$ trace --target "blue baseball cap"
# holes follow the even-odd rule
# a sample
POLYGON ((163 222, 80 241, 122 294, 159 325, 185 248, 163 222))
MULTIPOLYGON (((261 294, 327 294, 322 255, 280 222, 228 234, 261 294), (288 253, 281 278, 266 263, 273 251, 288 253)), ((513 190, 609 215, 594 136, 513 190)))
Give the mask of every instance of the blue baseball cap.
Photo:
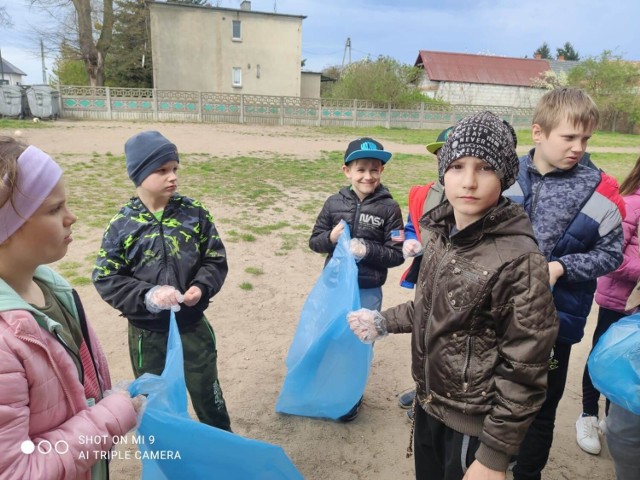
POLYGON ((384 164, 389 161, 392 155, 390 152, 384 150, 383 146, 377 141, 368 137, 363 137, 350 142, 344 156, 344 163, 346 164, 354 160, 366 158, 369 159, 378 159, 384 164))

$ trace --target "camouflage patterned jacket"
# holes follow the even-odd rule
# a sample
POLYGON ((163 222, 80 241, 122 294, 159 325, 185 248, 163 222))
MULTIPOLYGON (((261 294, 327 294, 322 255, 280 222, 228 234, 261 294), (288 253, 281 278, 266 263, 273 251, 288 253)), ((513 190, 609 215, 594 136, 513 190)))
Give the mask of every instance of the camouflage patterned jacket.
POLYGON ((183 292, 195 284, 203 291, 202 299, 192 307, 182 305, 176 317, 180 325, 190 324, 200 320, 212 297, 220 291, 228 271, 225 249, 216 229, 211 215, 204 206, 197 201, 175 194, 169 201, 159 221, 137 197, 132 198, 111 220, 104 233, 102 244, 93 273, 93 282, 98 292, 105 301, 118 310, 134 325, 148 330, 167 331, 169 324, 169 311, 152 314, 145 308, 144 297, 146 292, 154 286, 168 284, 183 292))
POLYGON ((540 249, 549 261, 560 261, 566 273, 557 281, 553 291, 554 300, 560 319, 559 342, 573 344, 581 340, 596 288, 596 279, 616 269, 622 263, 622 215, 618 204, 619 196, 604 173, 579 164, 568 170, 554 170, 542 176, 533 164, 534 149, 529 154, 521 157, 519 174, 516 183, 502 194, 522 205, 529 217, 540 249))

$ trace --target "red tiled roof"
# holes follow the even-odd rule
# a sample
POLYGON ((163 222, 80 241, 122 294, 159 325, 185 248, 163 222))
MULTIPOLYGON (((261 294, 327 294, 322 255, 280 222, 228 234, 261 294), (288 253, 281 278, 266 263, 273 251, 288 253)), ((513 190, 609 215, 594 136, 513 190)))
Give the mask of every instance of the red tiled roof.
POLYGON ((477 83, 516 86, 531 86, 533 79, 538 78, 543 73, 550 70, 549 64, 544 60, 468 54, 430 51, 420 50, 415 66, 422 65, 429 79, 433 81, 443 81, 467 83, 477 83))

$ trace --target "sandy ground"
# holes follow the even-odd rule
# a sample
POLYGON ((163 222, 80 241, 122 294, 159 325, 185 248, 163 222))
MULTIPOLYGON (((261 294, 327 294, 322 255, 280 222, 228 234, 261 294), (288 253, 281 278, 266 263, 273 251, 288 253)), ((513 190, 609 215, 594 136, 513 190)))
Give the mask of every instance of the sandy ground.
MULTIPOLYGON (((286 256, 275 256, 277 238, 266 236, 248 248, 246 243, 227 243, 230 272, 224 287, 207 313, 217 335, 220 377, 235 432, 240 435, 281 445, 305 478, 341 480, 366 479, 414 479, 413 459, 405 459, 410 427, 404 411, 398 407, 395 394, 411 385, 409 335, 393 336, 377 343, 371 375, 360 416, 351 424, 279 415, 273 410, 286 371, 284 362, 303 302, 321 270, 323 258, 300 249, 289 251, 286 256), (246 279, 245 266, 261 267, 266 275, 246 279), (248 279, 254 284, 253 292, 244 292, 236 286, 248 279)), ((274 152, 310 158, 324 151, 343 150, 347 137, 322 136, 311 129, 278 127, 186 124, 160 124, 58 121, 53 129, 24 130, 25 139, 50 153, 122 154, 124 141, 139 130, 157 128, 175 142, 181 152, 210 152, 220 156, 259 155, 264 152, 274 152)), ((550 480, 573 479, 614 479, 613 467, 606 446, 598 457, 583 453, 576 444, 574 423, 580 412, 581 377, 590 342, 584 341, 574 347, 566 392, 560 405, 553 448, 543 477, 550 480)), ((114 381, 132 378, 127 351, 126 322, 98 296, 91 285, 79 288, 88 314, 106 350, 114 381)), ((409 300, 411 293, 397 285, 401 267, 391 270, 384 292, 384 305, 390 306, 409 300)), ((82 261, 99 247, 100 236, 90 236, 72 243, 67 259, 82 261)), ((137 460, 114 459, 111 466, 113 480, 137 478, 141 469, 137 460)), ((385 142, 387 149, 396 152, 424 154, 424 145, 402 145, 385 142)), ((215 217, 227 216, 232 210, 224 205, 210 205, 215 217)), ((596 321, 593 312, 585 337, 589 339, 596 321)))

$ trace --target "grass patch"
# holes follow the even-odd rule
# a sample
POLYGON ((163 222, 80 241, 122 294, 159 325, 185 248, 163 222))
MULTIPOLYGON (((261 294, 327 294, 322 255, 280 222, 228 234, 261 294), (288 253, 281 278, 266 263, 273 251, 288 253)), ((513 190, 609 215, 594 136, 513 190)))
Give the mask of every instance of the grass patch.
POLYGON ((259 276, 257 275, 262 275, 265 273, 264 272, 261 268, 255 267, 246 267, 244 271, 249 274, 259 276))
POLYGON ((55 126, 54 122, 49 122, 45 121, 33 122, 32 118, 26 119, 22 119, 0 118, 0 129, 14 129, 18 130, 25 129, 35 129, 50 128, 55 126))
MULTIPOLYGON (((359 128, 345 127, 320 127, 316 131, 329 135, 344 135, 348 137, 358 138, 364 136, 370 136, 378 139, 391 141, 395 143, 425 145, 435 140, 442 129, 428 129, 386 128, 378 126, 376 127, 359 128)), ((640 139, 638 135, 604 131, 596 131, 589 142, 590 147, 637 147, 640 143, 640 139)), ((531 132, 529 129, 520 129, 516 132, 518 139, 518 143, 524 145, 532 145, 531 132)))
POLYGON ((273 224, 266 225, 253 227, 251 231, 259 235, 265 235, 284 228, 289 226, 289 223, 285 221, 283 221, 273 224))
POLYGON ((253 285, 249 282, 244 282, 239 285, 239 286, 241 290, 249 291, 253 290, 253 285))
POLYGON ((90 285, 92 282, 91 278, 82 276, 84 277, 66 277, 70 284, 75 287, 90 285))

